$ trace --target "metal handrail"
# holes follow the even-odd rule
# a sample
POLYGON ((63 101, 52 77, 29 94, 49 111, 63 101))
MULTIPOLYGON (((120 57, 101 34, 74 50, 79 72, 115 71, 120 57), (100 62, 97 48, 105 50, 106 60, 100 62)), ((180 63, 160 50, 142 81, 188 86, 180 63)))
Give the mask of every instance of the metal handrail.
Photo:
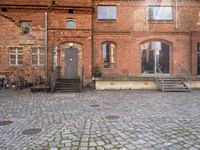
POLYGON ((80 67, 80 91, 82 91, 83 87, 83 67, 80 67))
POLYGON ((186 67, 181 64, 177 64, 179 65, 178 74, 181 78, 182 76, 182 81, 181 79, 182 83, 184 80, 188 82, 189 83, 189 87, 188 87, 191 92, 191 82, 192 76, 190 72, 185 68, 186 67))
POLYGON ((54 69, 51 80, 51 92, 53 93, 55 89, 56 82, 58 75, 58 67, 55 67, 55 71, 54 69))
POLYGON ((163 92, 165 88, 164 76, 163 78, 163 73, 159 67, 160 66, 156 65, 156 70, 158 70, 159 74, 156 74, 156 75, 162 83, 162 88, 161 86, 163 92))

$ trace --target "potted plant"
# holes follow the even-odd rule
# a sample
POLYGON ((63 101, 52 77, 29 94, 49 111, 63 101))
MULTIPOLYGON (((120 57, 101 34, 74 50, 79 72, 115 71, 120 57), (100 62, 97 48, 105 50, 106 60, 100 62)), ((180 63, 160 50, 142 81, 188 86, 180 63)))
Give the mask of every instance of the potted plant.
POLYGON ((93 69, 93 73, 94 77, 101 77, 102 76, 101 67, 98 65, 96 65, 93 69))
POLYGON ((31 92, 34 92, 32 93, 37 92, 50 92, 50 88, 49 85, 41 84, 40 85, 32 86, 31 88, 31 92))

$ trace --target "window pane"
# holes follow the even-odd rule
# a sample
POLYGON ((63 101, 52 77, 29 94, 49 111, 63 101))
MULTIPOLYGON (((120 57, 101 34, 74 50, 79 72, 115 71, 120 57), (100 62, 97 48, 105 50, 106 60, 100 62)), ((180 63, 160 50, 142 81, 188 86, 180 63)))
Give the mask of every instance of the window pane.
POLYGON ((23 56, 22 55, 18 55, 18 59, 23 59, 23 56))
POLYGON ((38 63, 38 59, 37 55, 32 55, 32 63, 33 65, 37 65, 38 63))
POLYGON ((16 48, 10 48, 9 51, 11 53, 16 53, 16 48))
POLYGON ((10 59, 16 59, 16 55, 10 55, 10 59))
POLYGON ((98 19, 107 19, 107 7, 105 6, 98 6, 98 19))
POLYGON ((74 21, 67 21, 66 26, 67 29, 75 29, 76 27, 76 22, 74 21))
POLYGON ((149 7, 149 11, 148 12, 149 20, 173 20, 172 7, 149 7))
POLYGON ((109 62, 109 44, 107 43, 103 45, 103 57, 104 63, 107 62, 109 62))
POLYGON ((110 49, 110 61, 111 63, 115 63, 115 58, 114 54, 115 50, 115 45, 113 44, 111 44, 110 49))
POLYGON ((108 19, 116 19, 116 7, 115 6, 111 6, 109 7, 108 8, 108 17, 107 15, 108 19))
POLYGON ((142 73, 149 73, 147 74, 156 73, 169 73, 169 54, 170 48, 168 44, 160 42, 161 41, 151 41, 153 42, 148 42, 141 45, 142 55, 142 73))
POLYGON ((103 44, 103 46, 102 52, 103 58, 104 68, 110 68, 112 63, 113 65, 115 62, 115 52, 116 46, 114 44, 110 43, 107 43, 103 44))
POLYGON ((44 65, 45 61, 45 56, 44 55, 40 55, 40 65, 44 65))
POLYGON ((32 48, 32 53, 37 54, 38 52, 38 48, 32 48))
POLYGON ((19 53, 23 53, 23 52, 22 48, 17 48, 18 52, 19 53))
POLYGON ((40 50, 40 54, 44 54, 45 53, 45 49, 43 47, 39 48, 40 50))
POLYGON ((116 19, 116 6, 98 6, 98 19, 101 20, 102 19, 103 20, 104 19, 109 20, 110 19, 111 20, 116 19))
POLYGON ((10 60, 10 64, 12 65, 16 65, 16 60, 10 60))

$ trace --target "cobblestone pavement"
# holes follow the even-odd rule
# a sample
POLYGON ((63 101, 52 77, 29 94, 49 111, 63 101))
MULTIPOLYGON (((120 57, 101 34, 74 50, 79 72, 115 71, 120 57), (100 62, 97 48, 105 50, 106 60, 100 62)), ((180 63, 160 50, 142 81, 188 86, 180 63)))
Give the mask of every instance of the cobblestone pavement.
POLYGON ((81 93, 56 93, 52 94, 44 93, 32 93, 27 90, 21 91, 12 91, 6 90, 0 92, 0 121, 13 121, 13 123, 6 125, 0 125, 0 150, 11 150, 20 149, 24 150, 31 149, 44 150, 48 149, 53 150, 119 150, 135 150, 133 149, 160 150, 164 149, 173 150, 200 150, 200 91, 193 91, 190 93, 164 93, 157 91, 133 91, 129 90, 121 91, 92 91, 88 90, 81 93), (21 134, 25 129, 40 128, 41 132, 31 135, 21 134))

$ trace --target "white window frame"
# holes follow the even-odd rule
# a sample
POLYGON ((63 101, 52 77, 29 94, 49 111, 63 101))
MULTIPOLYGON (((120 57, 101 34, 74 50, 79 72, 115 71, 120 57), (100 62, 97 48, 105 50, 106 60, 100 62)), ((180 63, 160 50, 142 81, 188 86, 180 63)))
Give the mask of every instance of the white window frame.
POLYGON ((173 7, 171 6, 167 6, 153 5, 149 5, 148 8, 148 20, 151 21, 163 21, 172 22, 173 20, 173 14, 174 16, 173 11, 173 7), (164 14, 160 11, 165 11, 161 9, 163 8, 163 9, 170 8, 171 8, 171 18, 166 18, 166 15, 164 18, 163 16, 161 17, 157 16, 160 15, 164 14), (158 14, 157 11, 153 9, 153 12, 152 12, 152 8, 159 9, 158 13, 159 12, 158 14), (154 13, 152 17, 151 14, 149 13, 154 13))
POLYGON ((102 20, 109 21, 113 21, 117 20, 117 6, 115 5, 101 5, 97 6, 97 19, 101 21, 102 20), (101 7, 105 7, 106 9, 106 17, 104 18, 100 18, 99 13, 100 10, 98 9, 101 7), (114 7, 115 9, 115 18, 109 18, 109 7, 114 7))
POLYGON ((21 47, 9 47, 9 65, 14 66, 23 65, 23 48, 21 47), (11 55, 15 55, 15 64, 11 64, 11 60, 14 60, 12 59, 11 59, 11 55), (18 57, 20 54, 22 57, 22 64, 19 64, 18 61, 19 60, 18 57), (11 51, 10 53, 11 49, 15 49, 16 52, 15 53, 11 53, 11 51), (19 51, 17 50, 22 49, 22 53, 17 52, 19 51))
MULTIPOLYGON (((40 56, 43 55, 45 56, 45 52, 43 53, 41 53, 41 49, 44 49, 44 47, 32 47, 31 50, 31 64, 35 66, 44 66, 45 64, 46 63, 42 64, 41 65, 40 61, 41 63, 40 58, 41 60, 40 56), (36 55, 37 57, 37 64, 33 64, 33 55, 36 55), (37 49, 37 53, 33 53, 33 49, 37 49)), ((45 58, 44 57, 44 59, 45 59, 45 58)))

